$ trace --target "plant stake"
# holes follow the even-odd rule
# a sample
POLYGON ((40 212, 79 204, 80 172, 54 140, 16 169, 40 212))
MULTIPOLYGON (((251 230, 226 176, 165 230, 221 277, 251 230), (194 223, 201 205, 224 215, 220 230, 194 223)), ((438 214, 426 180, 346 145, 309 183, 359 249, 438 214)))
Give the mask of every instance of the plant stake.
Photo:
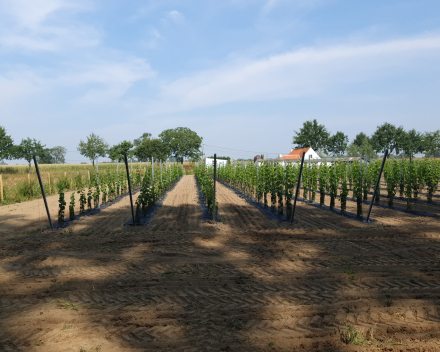
POLYGON ((41 178, 38 165, 35 154, 33 157, 40 185, 44 201, 47 214, 50 225, 50 227, 53 231, 53 227, 52 223, 48 206, 44 190, 44 187, 41 178))
POLYGON ((297 199, 300 186, 300 184, 302 173, 305 156, 305 152, 303 152, 300 169, 298 177, 298 181, 296 190, 295 195, 294 203, 292 211, 291 223, 293 222, 294 218, 294 214, 295 212, 297 199))
POLYGON ((365 222, 368 222, 372 208, 373 204, 380 182, 384 166, 388 153, 388 149, 386 149, 383 159, 380 171, 378 177, 373 194, 373 196, 372 200, 370 204, 369 210, 365 222))
POLYGON ((133 204, 132 195, 130 178, 128 166, 127 156, 125 153, 125 162, 127 175, 129 190, 130 200, 131 206, 132 218, 133 226, 136 226, 135 221, 134 211, 133 204))

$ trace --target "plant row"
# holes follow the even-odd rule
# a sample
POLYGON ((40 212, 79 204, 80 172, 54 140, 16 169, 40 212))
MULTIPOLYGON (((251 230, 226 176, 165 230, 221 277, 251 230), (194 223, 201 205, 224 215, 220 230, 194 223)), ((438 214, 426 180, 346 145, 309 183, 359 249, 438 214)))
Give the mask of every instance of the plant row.
POLYGON ((145 217, 150 209, 155 206, 156 200, 162 197, 182 176, 184 171, 180 164, 174 164, 171 166, 160 164, 154 164, 154 179, 153 176, 153 171, 152 167, 147 168, 141 180, 140 185, 141 186, 140 193, 136 201, 136 210, 135 221, 139 223, 141 217, 145 217))
MULTIPOLYGON (((216 214, 214 214, 214 170, 213 166, 207 166, 203 163, 197 163, 194 169, 194 172, 199 186, 205 202, 207 207, 208 211, 213 218, 215 218, 216 214)), ((218 209, 218 201, 215 202, 216 206, 215 209, 218 209)))
MULTIPOLYGON (((340 161, 325 163, 310 163, 304 165, 301 181, 302 199, 315 202, 317 193, 319 193, 319 204, 324 205, 326 196, 330 196, 330 208, 333 209, 336 205, 336 199, 340 200, 340 208, 342 212, 346 211, 347 201, 350 190, 357 203, 357 216, 362 217, 362 204, 373 190, 378 177, 382 160, 377 160, 369 164, 358 160, 348 164, 340 161)), ((283 215, 285 207, 288 218, 291 216, 292 206, 292 200, 297 182, 300 164, 284 164, 264 162, 259 164, 255 163, 230 163, 218 169, 219 180, 226 183, 263 203, 265 207, 270 205, 271 209, 283 215)), ((411 162, 404 160, 387 160, 384 167, 384 177, 387 186, 388 204, 392 209, 397 189, 408 198, 407 207, 411 207, 410 199, 419 197, 420 190, 426 187, 427 191, 428 202, 432 202, 432 196, 437 190, 440 173, 440 161, 436 160, 425 159, 411 162)), ((379 202, 380 195, 377 191, 375 202, 379 202)))

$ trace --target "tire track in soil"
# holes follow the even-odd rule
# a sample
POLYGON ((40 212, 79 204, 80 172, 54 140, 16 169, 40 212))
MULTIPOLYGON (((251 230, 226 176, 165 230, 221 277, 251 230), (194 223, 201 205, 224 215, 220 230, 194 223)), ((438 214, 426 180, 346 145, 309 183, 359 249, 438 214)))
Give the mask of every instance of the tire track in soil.
POLYGON ((194 176, 190 175, 185 175, 168 195, 148 226, 151 230, 162 231, 172 230, 177 231, 188 231, 207 230, 202 221, 202 213, 198 202, 196 181, 194 176))
POLYGON ((391 227, 358 225, 354 220, 340 221, 338 214, 324 214, 305 205, 298 207, 298 216, 304 228, 289 224, 279 224, 269 219, 228 189, 219 187, 220 213, 226 223, 218 223, 218 230, 202 221, 193 177, 184 177, 174 190, 180 189, 181 193, 169 193, 164 207, 160 208, 153 219, 155 226, 122 229, 116 216, 130 216, 129 204, 104 212, 100 218, 89 218, 73 227, 73 233, 21 234, 19 240, 10 235, 0 236, 0 351, 78 351, 81 345, 87 350, 100 345, 103 351, 249 351, 295 350, 308 351, 368 351, 379 350, 414 351, 422 347, 427 351, 438 351, 440 273, 436 260, 440 245, 436 220, 416 222, 417 232, 396 220, 391 227), (336 327, 352 324, 367 334, 373 329, 376 341, 359 347, 342 343, 336 327), (90 234, 81 237, 81 232, 90 230, 90 234), (391 345, 402 341, 403 345, 391 345))

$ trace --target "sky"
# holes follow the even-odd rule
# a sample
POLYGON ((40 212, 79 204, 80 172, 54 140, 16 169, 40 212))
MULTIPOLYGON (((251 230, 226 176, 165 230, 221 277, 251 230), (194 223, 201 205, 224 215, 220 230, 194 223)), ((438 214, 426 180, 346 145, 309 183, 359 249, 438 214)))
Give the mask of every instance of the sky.
POLYGON ((86 161, 76 150, 79 142, 92 132, 104 138, 110 145, 137 138, 145 132, 157 135, 169 128, 188 127, 203 137, 205 154, 227 155, 236 158, 265 154, 270 157, 290 152, 294 133, 308 120, 316 119, 332 133, 342 131, 352 140, 359 131, 371 135, 378 126, 386 122, 423 132, 440 129, 440 0, 376 0, 364 1, 342 0, 159 0, 151 1, 89 0, 0 0, 0 123, 18 144, 24 137, 36 138, 48 147, 63 146, 68 149, 67 163, 86 161))

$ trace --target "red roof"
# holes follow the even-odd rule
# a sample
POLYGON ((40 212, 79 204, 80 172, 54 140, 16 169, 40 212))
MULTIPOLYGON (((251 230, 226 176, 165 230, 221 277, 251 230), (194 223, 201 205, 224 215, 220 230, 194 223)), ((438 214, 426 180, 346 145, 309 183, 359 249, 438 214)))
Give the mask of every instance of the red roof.
POLYGON ((307 153, 309 151, 310 147, 308 148, 296 149, 291 151, 288 155, 281 155, 280 159, 284 159, 295 160, 300 159, 302 156, 303 152, 307 153))

